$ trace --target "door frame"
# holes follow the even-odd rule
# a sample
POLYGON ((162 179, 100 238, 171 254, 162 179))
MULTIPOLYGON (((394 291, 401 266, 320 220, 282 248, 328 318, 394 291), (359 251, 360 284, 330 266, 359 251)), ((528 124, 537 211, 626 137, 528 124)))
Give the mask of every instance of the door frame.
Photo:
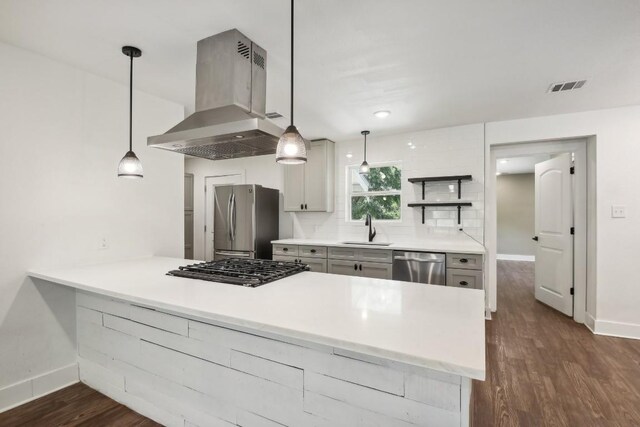
POLYGON ((588 137, 577 138, 540 141, 529 141, 517 143, 494 145, 489 146, 489 155, 485 173, 486 193, 486 202, 485 223, 486 231, 485 244, 487 248, 488 284, 488 304, 491 311, 497 311, 497 282, 496 278, 497 268, 497 201, 496 192, 497 180, 496 176, 497 160, 509 157, 518 157, 536 154, 554 154, 570 152, 575 153, 574 162, 575 168, 573 193, 574 205, 574 225, 575 229, 574 242, 574 302, 573 319, 579 323, 584 323, 587 309, 587 248, 588 234, 596 231, 588 229, 587 213, 588 207, 587 201, 588 191, 587 181, 588 152, 587 147, 588 137))
MULTIPOLYGON (((203 177, 204 185, 202 191, 204 192, 203 201, 203 214, 204 212, 203 221, 203 226, 201 231, 204 235, 203 244, 203 250, 204 258, 207 259, 207 233, 206 229, 208 209, 207 210, 208 202, 208 197, 213 197, 213 193, 209 196, 207 193, 208 180, 216 178, 220 178, 236 176, 240 176, 241 185, 246 183, 246 177, 245 170, 238 170, 236 171, 232 171, 217 175, 207 175, 203 177)), ((224 183, 219 185, 225 185, 224 183)))

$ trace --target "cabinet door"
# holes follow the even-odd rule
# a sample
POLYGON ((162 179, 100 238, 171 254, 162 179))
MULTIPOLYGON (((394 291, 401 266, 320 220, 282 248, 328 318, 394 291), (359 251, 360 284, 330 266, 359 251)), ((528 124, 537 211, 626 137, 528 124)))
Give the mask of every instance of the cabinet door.
POLYGON ((283 191, 284 195, 284 211, 304 211, 305 195, 305 164, 300 165, 284 165, 284 187, 283 191))
POLYGON ((324 141, 315 141, 310 143, 310 150, 307 154, 307 161, 304 168, 304 181, 305 211, 327 211, 327 143, 324 141))
POLYGON ((482 271, 476 270, 453 269, 449 268, 447 271, 447 286, 474 289, 483 289, 483 275, 482 271))
POLYGON ((328 269, 327 267, 328 273, 355 276, 360 275, 358 268, 358 264, 354 261, 341 260, 337 260, 329 259, 327 263, 328 269))
POLYGON ((314 272, 327 273, 327 259, 311 258, 299 258, 299 263, 306 264, 310 267, 310 271, 314 272))
POLYGON ((392 264, 377 263, 365 262, 359 262, 358 265, 358 272, 360 276, 364 277, 382 279, 392 279, 392 264))

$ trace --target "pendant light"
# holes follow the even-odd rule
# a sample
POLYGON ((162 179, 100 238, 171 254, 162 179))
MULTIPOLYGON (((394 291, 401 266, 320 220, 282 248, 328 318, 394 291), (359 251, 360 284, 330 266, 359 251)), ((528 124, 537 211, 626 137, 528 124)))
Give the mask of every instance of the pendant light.
POLYGON ((360 133, 364 136, 364 160, 360 166, 359 171, 359 173, 365 175, 369 173, 369 165, 366 160, 367 135, 371 133, 369 132, 371 131, 365 130, 360 133))
POLYGON ((129 150, 121 160, 118 166, 118 177, 129 178, 143 178, 143 169, 140 161, 132 150, 132 112, 133 90, 133 59, 141 56, 141 50, 135 47, 129 46, 124 46, 122 49, 122 53, 130 58, 130 70, 129 101, 129 150))
POLYGON ((291 108, 290 113, 291 119, 290 124, 283 133, 278 142, 276 154, 276 162, 283 164, 301 164, 307 162, 307 151, 305 141, 297 129, 294 124, 294 0, 291 0, 291 65, 290 63, 291 71, 290 106, 291 108))

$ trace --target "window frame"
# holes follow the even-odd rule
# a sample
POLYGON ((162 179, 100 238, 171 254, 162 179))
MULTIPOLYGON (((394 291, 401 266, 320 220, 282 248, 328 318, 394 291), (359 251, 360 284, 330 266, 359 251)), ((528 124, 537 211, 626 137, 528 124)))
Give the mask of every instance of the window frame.
POLYGON ((390 161, 386 162, 370 163, 369 168, 376 168, 394 166, 400 170, 400 189, 398 190, 372 191, 359 193, 353 193, 351 190, 352 184, 351 177, 352 175, 351 170, 359 170, 360 165, 346 165, 345 193, 346 195, 345 200, 346 210, 345 223, 361 223, 363 219, 352 219, 352 205, 351 200, 353 196, 358 196, 362 195, 367 196, 387 196, 391 195, 400 197, 400 215, 398 219, 380 219, 372 218, 378 223, 402 223, 402 198, 403 182, 402 178, 403 174, 402 161, 390 161))

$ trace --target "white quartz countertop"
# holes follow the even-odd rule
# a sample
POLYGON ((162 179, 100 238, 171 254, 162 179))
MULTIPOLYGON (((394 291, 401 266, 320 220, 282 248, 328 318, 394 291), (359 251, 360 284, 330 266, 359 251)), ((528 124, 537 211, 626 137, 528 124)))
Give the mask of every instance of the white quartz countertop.
POLYGON ((29 271, 30 276, 59 284, 177 313, 227 324, 283 336, 477 379, 485 379, 485 344, 484 291, 463 289, 414 283, 319 273, 305 272, 255 288, 169 276, 164 273, 194 261, 172 258, 152 257, 143 259, 64 269, 46 269, 29 271))
MULTIPOLYGON (((309 245, 335 247, 370 248, 412 251, 439 252, 474 254, 484 254, 485 250, 484 246, 466 235, 452 235, 448 236, 434 236, 419 240, 405 241, 392 241, 389 246, 345 244, 344 241, 353 241, 353 239, 330 240, 316 239, 282 239, 272 241, 272 244, 301 245, 309 245)), ((375 239, 374 242, 378 243, 375 239)))

